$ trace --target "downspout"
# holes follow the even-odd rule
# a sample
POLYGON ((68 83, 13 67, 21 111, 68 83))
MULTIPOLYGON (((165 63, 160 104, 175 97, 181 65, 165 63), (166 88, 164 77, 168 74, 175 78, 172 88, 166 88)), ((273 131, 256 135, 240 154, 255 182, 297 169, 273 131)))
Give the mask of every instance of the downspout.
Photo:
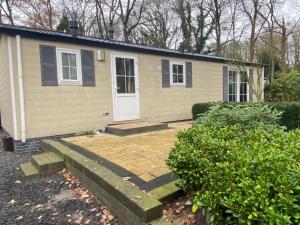
POLYGON ((23 74, 22 61, 21 43, 21 39, 20 35, 18 35, 16 36, 17 54, 17 58, 18 76, 19 90, 20 108, 21 126, 21 139, 22 143, 25 143, 26 141, 26 136, 25 117, 24 96, 23 74))
POLYGON ((15 94, 14 77, 13 65, 12 50, 11 37, 9 36, 7 36, 8 51, 8 55, 9 73, 10 82, 11 98, 12 106, 13 132, 14 137, 12 137, 16 140, 18 140, 17 126, 16 117, 16 105, 15 94))

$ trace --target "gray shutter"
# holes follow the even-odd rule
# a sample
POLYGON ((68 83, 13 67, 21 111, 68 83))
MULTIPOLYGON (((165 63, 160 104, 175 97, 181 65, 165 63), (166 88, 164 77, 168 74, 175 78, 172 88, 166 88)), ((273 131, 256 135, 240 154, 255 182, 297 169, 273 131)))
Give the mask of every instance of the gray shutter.
POLYGON ((94 51, 86 50, 81 50, 81 55, 82 73, 82 78, 83 86, 95 86, 95 74, 94 55, 94 51))
POLYGON ((170 87, 170 64, 169 60, 164 59, 163 58, 161 62, 162 70, 162 86, 163 88, 167 88, 170 87))
POLYGON ((186 87, 188 88, 192 88, 192 80, 193 82, 192 75, 192 62, 186 62, 186 87))
POLYGON ((228 67, 229 66, 223 66, 223 100, 224 102, 228 102, 229 100, 229 95, 228 97, 229 92, 228 81, 229 83, 228 67))
POLYGON ((56 52, 56 48, 54 46, 50 46, 40 45, 40 57, 41 71, 41 75, 42 85, 45 86, 57 86, 58 84, 57 71, 56 52))
MULTIPOLYGON (((254 82, 253 77, 253 70, 251 67, 249 70, 249 85, 250 83, 253 87, 253 80, 254 82)), ((249 101, 253 101, 253 94, 251 90, 250 91, 250 86, 249 89, 249 101)))

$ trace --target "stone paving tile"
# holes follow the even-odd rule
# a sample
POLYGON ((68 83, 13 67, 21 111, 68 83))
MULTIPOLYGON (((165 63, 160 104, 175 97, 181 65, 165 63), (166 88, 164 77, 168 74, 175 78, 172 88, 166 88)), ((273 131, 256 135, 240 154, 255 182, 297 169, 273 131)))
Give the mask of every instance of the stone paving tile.
POLYGON ((170 172, 165 162, 172 147, 176 139, 176 133, 179 131, 191 126, 191 122, 179 122, 168 124, 171 129, 120 137, 105 133, 99 134, 93 137, 82 136, 78 137, 73 137, 62 139, 65 141, 75 144, 88 150, 120 166, 138 176, 143 180, 147 182, 170 172))

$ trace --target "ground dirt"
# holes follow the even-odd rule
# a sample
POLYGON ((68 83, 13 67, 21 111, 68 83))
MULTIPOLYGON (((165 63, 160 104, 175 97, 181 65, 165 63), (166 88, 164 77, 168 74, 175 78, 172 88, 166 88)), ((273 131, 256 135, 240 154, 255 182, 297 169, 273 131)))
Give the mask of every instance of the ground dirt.
POLYGON ((31 181, 25 181, 23 178, 19 168, 20 163, 29 162, 32 154, 17 154, 13 152, 6 152, 0 149, 0 225, 68 225, 87 224, 94 225, 98 224, 103 225, 120 225, 117 220, 112 214, 106 206, 96 201, 94 197, 66 170, 62 171, 55 175, 31 181))

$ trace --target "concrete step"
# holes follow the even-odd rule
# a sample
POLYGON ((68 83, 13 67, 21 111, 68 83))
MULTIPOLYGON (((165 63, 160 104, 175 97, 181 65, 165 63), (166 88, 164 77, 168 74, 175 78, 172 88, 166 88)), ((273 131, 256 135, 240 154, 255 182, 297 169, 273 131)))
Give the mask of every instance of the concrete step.
POLYGON ((24 164, 20 164, 20 168, 25 178, 25 179, 30 180, 34 179, 39 177, 39 172, 36 167, 34 167, 32 163, 22 163, 24 164))
POLYGON ((142 122, 133 122, 135 123, 130 123, 118 124, 110 125, 106 127, 106 130, 108 133, 120 136, 130 135, 135 134, 147 132, 156 131, 166 129, 168 129, 168 124, 166 123, 160 123, 142 122))
POLYGON ((32 160, 31 160, 34 167, 39 171, 41 175, 49 175, 54 173, 64 168, 65 164, 63 159, 56 154, 52 152, 48 152, 50 153, 44 153, 32 156, 32 160))

